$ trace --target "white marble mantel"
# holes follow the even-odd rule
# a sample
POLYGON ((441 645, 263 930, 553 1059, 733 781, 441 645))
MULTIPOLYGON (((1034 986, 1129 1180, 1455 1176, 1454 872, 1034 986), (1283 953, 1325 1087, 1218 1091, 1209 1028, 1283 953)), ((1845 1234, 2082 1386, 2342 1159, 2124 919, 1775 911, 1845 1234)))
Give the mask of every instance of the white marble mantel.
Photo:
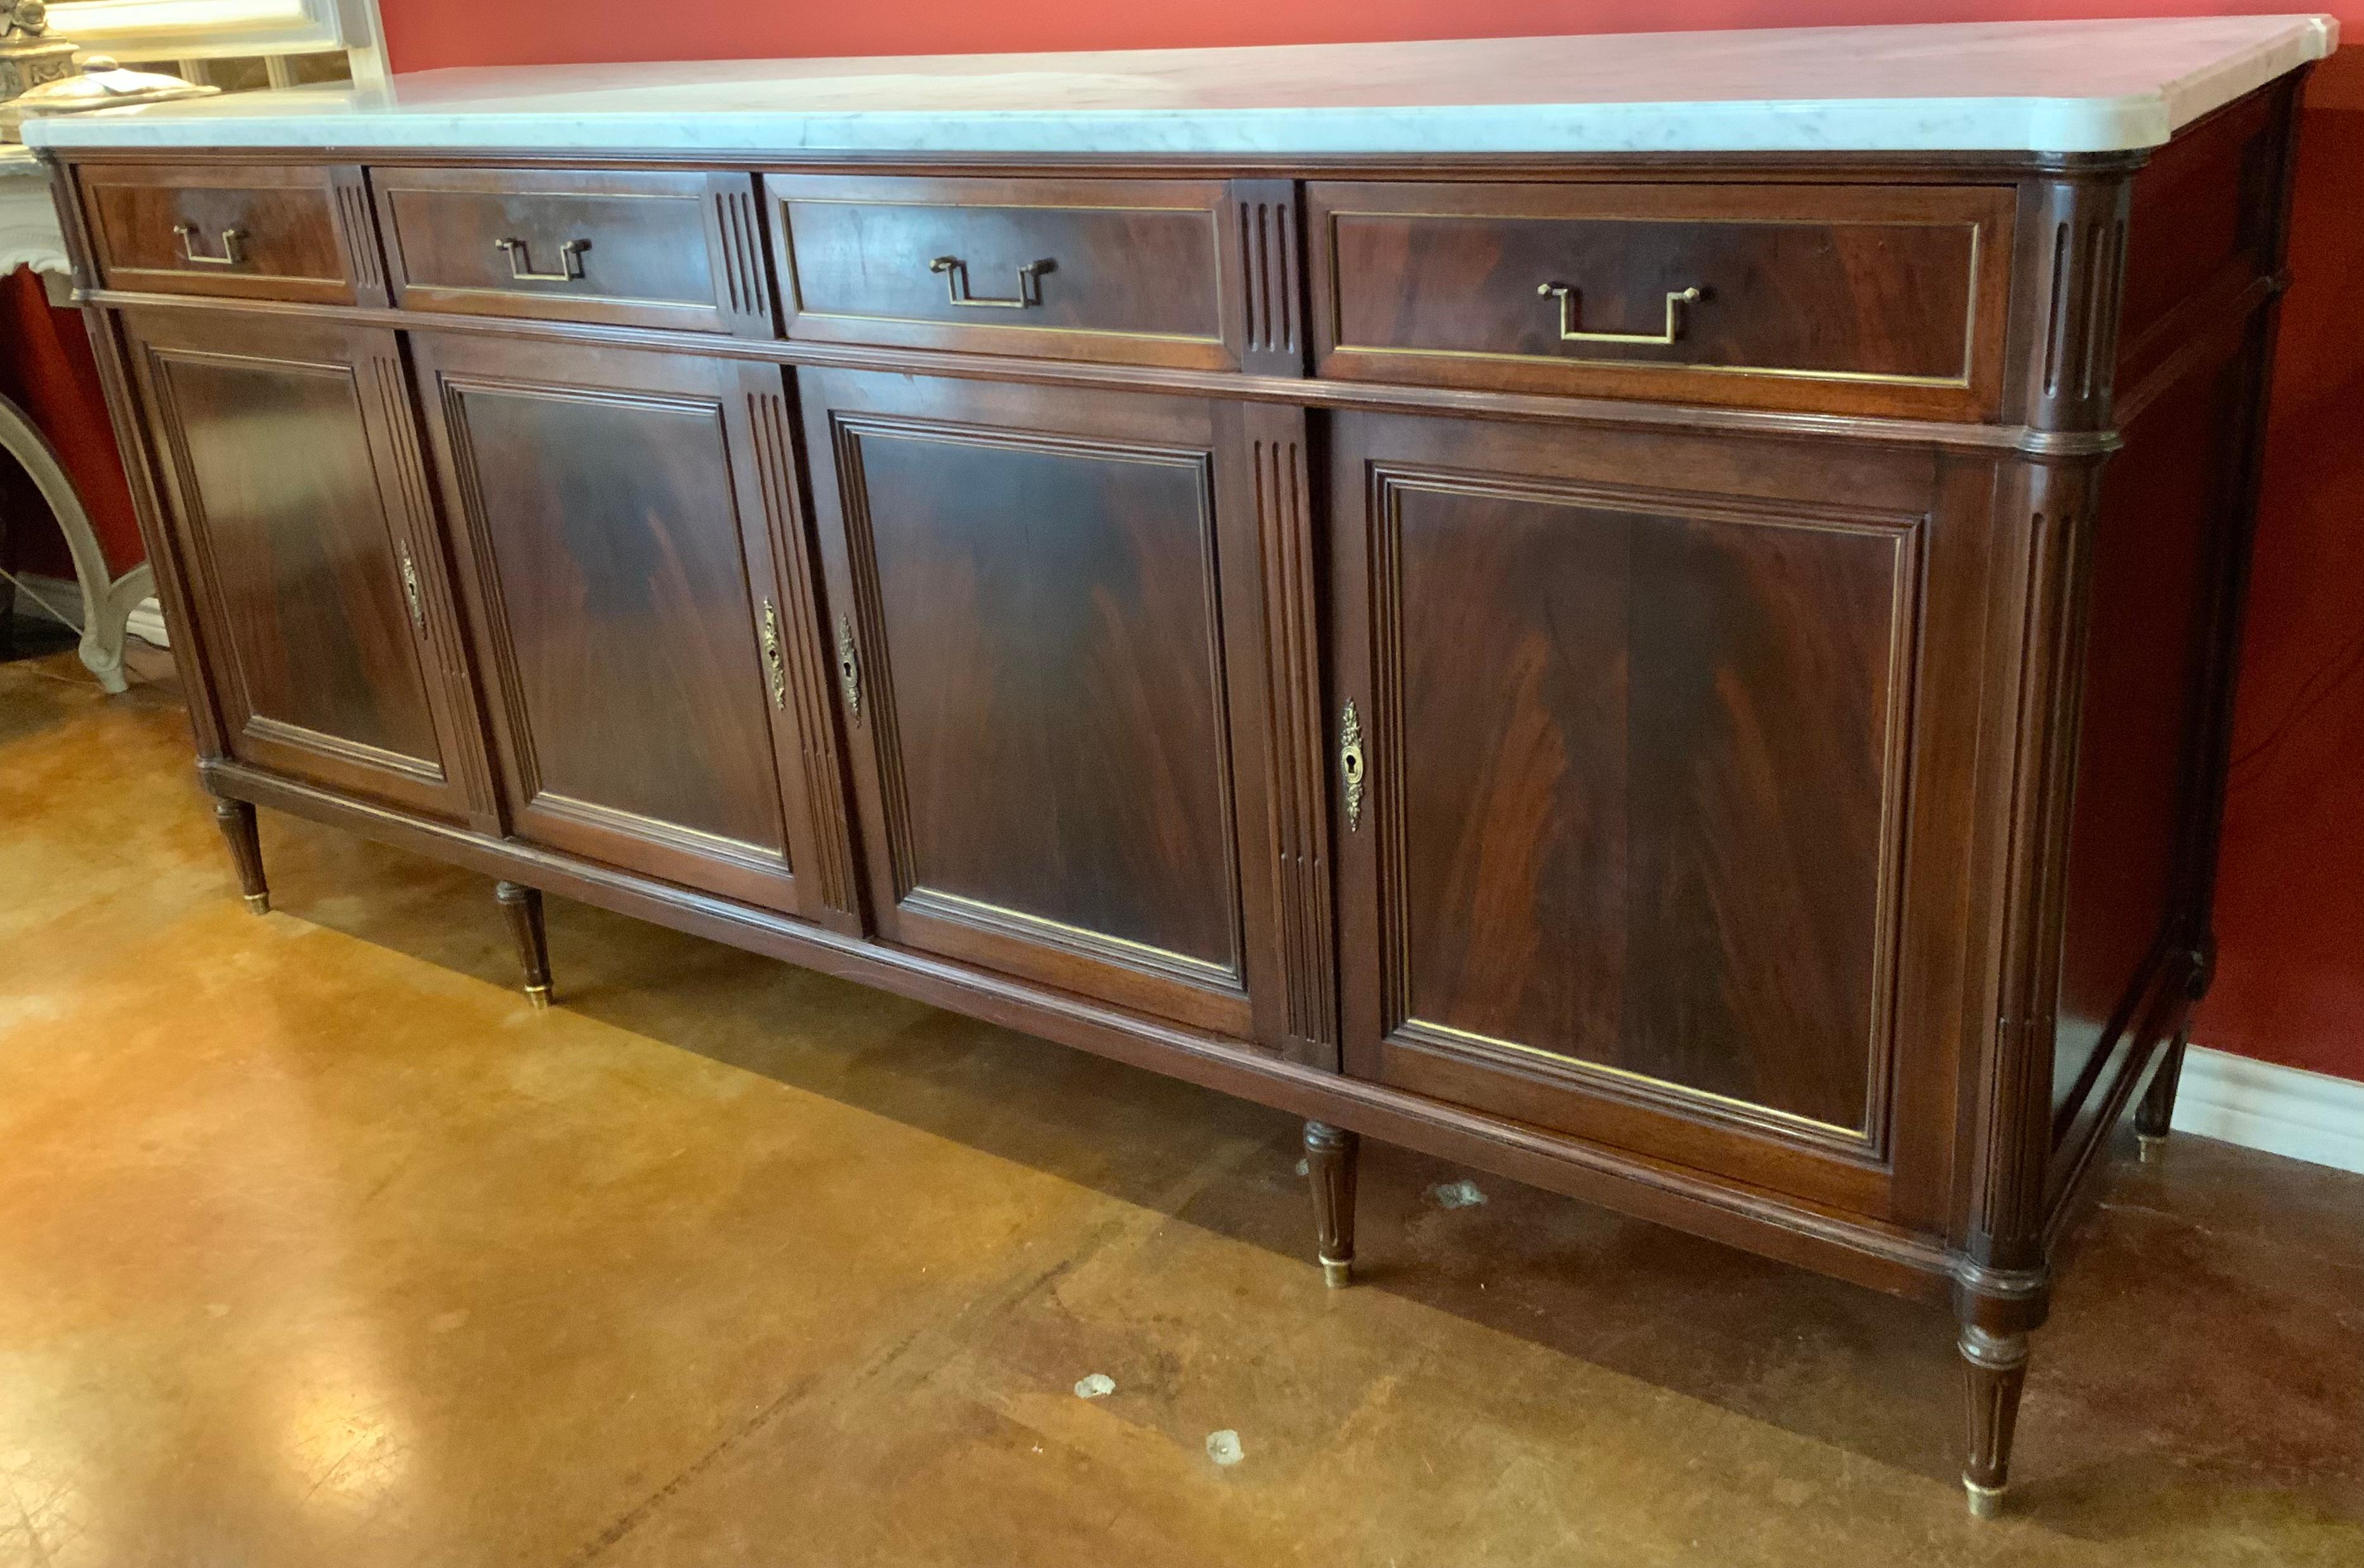
POLYGON ((2154 146, 2199 116, 2330 51, 2337 39, 2331 17, 2303 15, 1816 28, 1124 52, 465 69, 397 76, 381 87, 295 89, 30 122, 28 139, 55 147, 444 148, 739 153, 827 150, 935 153, 1272 154, 1895 150, 2106 151, 2154 146))

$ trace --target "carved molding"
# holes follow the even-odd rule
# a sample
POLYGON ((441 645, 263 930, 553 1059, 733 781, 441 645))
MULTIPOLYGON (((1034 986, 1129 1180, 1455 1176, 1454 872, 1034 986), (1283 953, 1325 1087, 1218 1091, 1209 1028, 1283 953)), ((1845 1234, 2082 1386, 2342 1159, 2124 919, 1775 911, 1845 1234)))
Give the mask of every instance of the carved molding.
POLYGON ((1274 897, 1283 954, 1288 1055, 1318 1063, 1335 1063, 1339 1038, 1330 857, 1327 710, 1322 698, 1309 476, 1300 416, 1260 410, 1250 444, 1257 518, 1266 648, 1267 808, 1275 863, 1274 897))

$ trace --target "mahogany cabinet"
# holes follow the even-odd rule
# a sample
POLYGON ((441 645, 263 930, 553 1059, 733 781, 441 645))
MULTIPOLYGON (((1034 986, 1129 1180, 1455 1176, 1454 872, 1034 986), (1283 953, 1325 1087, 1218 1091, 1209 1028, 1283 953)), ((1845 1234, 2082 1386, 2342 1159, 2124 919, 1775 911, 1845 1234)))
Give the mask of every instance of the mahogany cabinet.
POLYGON ((1996 1507, 2054 1246, 2129 1104, 2149 1151, 2165 1133, 2187 1021, 2212 967, 2209 909, 2283 231, 2296 80, 2284 78, 2144 153, 1394 159, 831 161, 396 152, 75 154, 63 171, 85 299, 240 884, 263 906, 254 804, 341 824, 495 875, 536 996, 548 994, 539 891, 554 890, 1253 1097, 1305 1116, 1320 1255, 1333 1284, 1351 1272, 1355 1138, 1377 1135, 1955 1311, 1974 1509, 1996 1507), (174 264, 155 236, 193 213, 249 230, 234 257, 174 264))

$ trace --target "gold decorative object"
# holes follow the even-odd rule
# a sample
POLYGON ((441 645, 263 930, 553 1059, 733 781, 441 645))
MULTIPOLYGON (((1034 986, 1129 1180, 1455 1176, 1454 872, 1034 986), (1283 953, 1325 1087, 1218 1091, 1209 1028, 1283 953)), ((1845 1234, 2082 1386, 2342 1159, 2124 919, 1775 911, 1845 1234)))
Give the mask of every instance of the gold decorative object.
POLYGON ((0 101, 16 99, 43 84, 65 81, 75 75, 72 61, 77 47, 70 41, 47 37, 47 0, 0 0, 0 101))
POLYGON ((24 118, 76 113, 218 95, 220 88, 196 84, 169 74, 124 69, 113 57, 95 53, 84 60, 78 72, 72 64, 78 47, 69 40, 46 39, 45 0, 0 0, 0 140, 19 140, 17 128, 24 118))
POLYGON ((1559 312, 1559 338, 1562 341, 1670 346, 1678 339, 1682 321, 1680 306, 1699 302, 1703 291, 1695 286, 1679 291, 1669 291, 1666 296, 1666 323, 1663 332, 1656 334, 1578 330, 1575 324, 1576 291, 1567 285, 1547 283, 1538 286, 1538 295, 1557 298, 1559 312))

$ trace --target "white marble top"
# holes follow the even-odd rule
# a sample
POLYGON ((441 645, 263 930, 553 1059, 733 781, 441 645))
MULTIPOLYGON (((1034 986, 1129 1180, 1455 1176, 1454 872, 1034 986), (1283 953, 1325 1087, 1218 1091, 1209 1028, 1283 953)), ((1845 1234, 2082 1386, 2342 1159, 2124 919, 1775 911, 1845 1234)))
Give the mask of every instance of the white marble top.
POLYGON ((53 147, 466 149, 760 153, 825 150, 933 153, 1277 154, 1965 150, 2102 151, 2156 145, 2194 118, 2332 50, 2337 25, 2328 17, 2282 16, 1845 28, 1121 52, 461 69, 397 76, 385 87, 265 92, 28 122, 28 140, 53 147))

